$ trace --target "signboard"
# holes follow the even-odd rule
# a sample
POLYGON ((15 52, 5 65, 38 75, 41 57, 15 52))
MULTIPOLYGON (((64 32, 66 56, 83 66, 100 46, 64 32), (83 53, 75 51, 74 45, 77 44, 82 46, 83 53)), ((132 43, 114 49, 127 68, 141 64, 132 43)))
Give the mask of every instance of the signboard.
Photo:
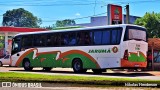
POLYGON ((108 16, 107 15, 108 19, 108 25, 121 24, 122 24, 122 7, 117 5, 108 4, 107 10, 108 16))
POLYGON ((12 44, 12 39, 8 39, 8 45, 7 50, 7 54, 11 54, 12 44))

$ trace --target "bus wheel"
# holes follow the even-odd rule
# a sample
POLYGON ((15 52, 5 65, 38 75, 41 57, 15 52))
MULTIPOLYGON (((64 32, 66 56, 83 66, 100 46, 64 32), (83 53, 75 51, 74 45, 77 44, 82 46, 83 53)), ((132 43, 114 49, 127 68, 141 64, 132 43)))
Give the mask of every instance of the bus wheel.
POLYGON ((97 74, 101 74, 103 71, 103 69, 92 69, 93 73, 97 74))
POLYGON ((0 67, 4 66, 3 65, 1 61, 0 62, 0 67))
POLYGON ((79 59, 74 59, 72 63, 72 66, 75 73, 82 73, 87 71, 87 69, 83 69, 83 64, 81 60, 79 59))
POLYGON ((34 68, 32 67, 30 67, 30 61, 28 60, 24 60, 23 65, 23 66, 26 71, 30 71, 34 68))
POLYGON ((84 74, 87 70, 88 69, 83 69, 82 71, 84 74))
POLYGON ((43 67, 43 70, 46 71, 51 71, 52 68, 50 67, 43 67))

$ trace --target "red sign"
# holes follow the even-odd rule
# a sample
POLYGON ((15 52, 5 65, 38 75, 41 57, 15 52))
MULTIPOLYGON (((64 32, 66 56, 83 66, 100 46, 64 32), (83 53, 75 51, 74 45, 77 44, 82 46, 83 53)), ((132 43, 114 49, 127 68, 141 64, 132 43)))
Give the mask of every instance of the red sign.
POLYGON ((8 45, 12 45, 12 40, 10 39, 8 39, 8 45))
POLYGON ((122 24, 122 7, 117 5, 108 4, 108 24, 112 24, 110 25, 115 24, 122 24))

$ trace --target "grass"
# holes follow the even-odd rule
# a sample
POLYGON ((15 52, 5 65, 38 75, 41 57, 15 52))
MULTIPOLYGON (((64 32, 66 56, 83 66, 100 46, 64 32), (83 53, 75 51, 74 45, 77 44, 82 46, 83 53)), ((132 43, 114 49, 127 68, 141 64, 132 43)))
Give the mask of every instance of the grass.
POLYGON ((160 80, 148 80, 138 79, 122 78, 116 78, 100 77, 96 77, 92 76, 94 77, 84 76, 70 76, 66 75, 68 76, 62 75, 47 75, 37 74, 23 73, 7 72, 0 72, 0 82, 5 82, 3 81, 8 82, 6 81, 13 82, 37 82, 54 83, 58 83, 75 84, 92 85, 99 85, 116 86, 124 86, 126 82, 127 83, 149 83, 158 84, 158 87, 160 87, 160 80))

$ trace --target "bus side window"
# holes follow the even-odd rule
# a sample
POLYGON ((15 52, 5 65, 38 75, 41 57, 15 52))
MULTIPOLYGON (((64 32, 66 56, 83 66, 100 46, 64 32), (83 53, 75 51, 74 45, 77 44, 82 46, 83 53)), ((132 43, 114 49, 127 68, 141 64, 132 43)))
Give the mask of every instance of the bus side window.
POLYGON ((40 42, 39 44, 40 40, 40 39, 38 35, 34 35, 34 45, 35 47, 39 46, 40 42))
POLYGON ((102 44, 104 44, 109 45, 110 43, 110 39, 111 33, 110 35, 110 30, 105 30, 104 32, 103 30, 102 40, 102 44))
POLYGON ((45 47, 46 45, 46 35, 36 34, 38 35, 34 35, 34 46, 37 47, 45 47))
POLYGON ((61 34, 59 33, 57 33, 55 37, 56 39, 55 43, 53 44, 56 46, 61 46, 61 45, 63 42, 61 38, 61 34))
POLYGON ((74 46, 74 44, 75 46, 77 42, 76 37, 76 33, 74 32, 72 33, 70 33, 68 39, 68 45, 74 46))
POLYGON ((63 35, 62 33, 62 38, 63 42, 62 43, 66 46, 67 46, 69 41, 69 37, 68 33, 64 33, 63 35))
POLYGON ((46 47, 46 35, 40 35, 40 46, 44 47, 45 45, 46 47))
POLYGON ((85 45, 91 45, 92 43, 92 32, 85 32, 85 43, 84 41, 85 45))
POLYGON ((102 36, 102 31, 94 31, 94 44, 96 45, 100 45, 101 44, 102 36))
POLYGON ((117 44, 119 44, 121 40, 122 30, 119 29, 117 32, 117 44))
POLYGON ((112 32, 112 37, 111 35, 112 39, 111 37, 111 43, 112 45, 116 45, 120 44, 121 39, 122 31, 121 29, 113 29, 112 32))
POLYGON ((33 37, 34 36, 30 35, 28 37, 28 47, 32 47, 33 45, 33 37))
POLYGON ((32 47, 33 37, 32 35, 27 35, 22 37, 22 42, 21 43, 22 49, 32 48, 30 47, 32 47))
POLYGON ((52 45, 51 42, 51 34, 47 34, 46 46, 51 46, 52 45))
POLYGON ((22 39, 21 46, 23 49, 26 45, 26 41, 24 37, 22 39))
POLYGON ((59 42, 61 41, 57 41, 58 36, 56 35, 58 34, 52 33, 50 34, 48 34, 47 37, 46 46, 50 46, 48 47, 54 46, 58 46, 58 42, 59 42))
POLYGON ((84 45, 85 36, 84 32, 78 32, 77 35, 77 39, 78 43, 76 44, 80 45, 84 45))
POLYGON ((116 42, 117 38, 117 30, 112 30, 112 42, 111 40, 112 45, 114 45, 118 42, 116 42))

